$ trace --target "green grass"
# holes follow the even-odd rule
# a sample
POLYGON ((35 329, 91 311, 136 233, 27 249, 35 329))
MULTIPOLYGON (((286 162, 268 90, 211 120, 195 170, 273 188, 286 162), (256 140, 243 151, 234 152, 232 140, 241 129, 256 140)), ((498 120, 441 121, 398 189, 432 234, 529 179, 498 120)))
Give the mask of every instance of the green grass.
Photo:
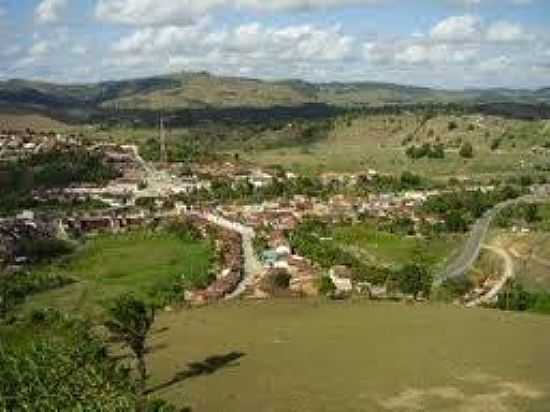
POLYGON ((435 265, 442 263, 459 247, 462 239, 458 237, 446 236, 429 240, 419 240, 415 238, 379 231, 369 223, 360 223, 362 224, 339 226, 334 228, 333 235, 335 240, 340 246, 357 253, 363 258, 369 259, 372 263, 399 267, 411 262, 416 256, 416 252, 420 250, 428 263, 435 265))
POLYGON ((78 283, 35 296, 25 306, 26 310, 48 306, 71 312, 77 311, 88 314, 97 314, 102 304, 120 294, 130 292, 145 298, 152 288, 185 276, 186 282, 197 283, 209 276, 214 254, 210 243, 206 241, 196 241, 184 239, 174 234, 164 232, 158 233, 143 230, 119 235, 106 234, 90 239, 78 252, 61 263, 56 263, 51 266, 35 269, 39 271, 53 271, 75 279, 78 283))
POLYGON ((162 315, 155 327, 163 333, 155 333, 152 344, 156 349, 149 356, 152 387, 171 381, 176 374, 189 371, 189 363, 235 352, 245 354, 238 360, 222 367, 223 362, 203 375, 191 377, 158 390, 154 394, 196 411, 253 412, 321 412, 325 411, 464 412, 546 412, 550 404, 550 370, 547 366, 550 341, 550 318, 546 317, 477 309, 469 310, 451 306, 425 305, 378 304, 365 301, 338 303, 296 300, 230 304, 162 315))
POLYGON ((301 147, 282 147, 277 149, 248 151, 241 154, 241 158, 264 165, 278 164, 301 172, 310 173, 331 171, 340 172, 352 172, 373 168, 385 173, 398 174, 406 170, 421 175, 440 178, 481 176, 492 177, 514 176, 532 171, 535 165, 547 163, 549 158, 543 154, 535 154, 530 151, 531 146, 544 143, 548 139, 540 133, 544 126, 542 122, 528 122, 488 117, 472 131, 467 130, 470 124, 477 124, 478 116, 457 117, 453 116, 439 116, 429 121, 425 127, 419 131, 411 144, 419 145, 426 142, 433 143, 437 140, 446 146, 446 158, 441 160, 435 159, 410 160, 405 154, 405 148, 402 144, 405 138, 417 129, 419 119, 411 114, 398 116, 372 116, 354 120, 351 126, 339 121, 327 140, 301 147), (459 141, 472 143, 474 147, 474 158, 467 160, 460 157, 458 153, 459 141), (503 138, 499 150, 493 151, 489 147, 494 138, 503 138), (459 127, 452 131, 447 130, 449 121, 455 121, 459 127), (504 137, 509 135, 515 138, 504 137))

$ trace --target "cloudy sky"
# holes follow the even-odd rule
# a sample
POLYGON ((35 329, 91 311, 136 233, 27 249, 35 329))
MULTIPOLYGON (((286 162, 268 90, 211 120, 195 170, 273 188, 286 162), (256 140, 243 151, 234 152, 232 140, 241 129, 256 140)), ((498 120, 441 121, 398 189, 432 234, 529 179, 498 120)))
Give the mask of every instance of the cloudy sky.
POLYGON ((544 0, 0 0, 0 79, 27 78, 61 82, 85 82, 143 76, 183 70, 211 72, 217 74, 275 79, 300 78, 312 81, 383 81, 448 88, 487 87, 550 87, 550 1, 544 0))

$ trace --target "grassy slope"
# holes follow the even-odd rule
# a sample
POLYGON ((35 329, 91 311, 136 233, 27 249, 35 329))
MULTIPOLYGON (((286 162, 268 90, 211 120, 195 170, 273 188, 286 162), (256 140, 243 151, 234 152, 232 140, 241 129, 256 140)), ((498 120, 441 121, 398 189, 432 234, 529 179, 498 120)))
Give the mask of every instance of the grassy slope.
POLYGON ((0 82, 0 106, 12 107, 20 105, 27 108, 56 108, 74 109, 77 105, 82 109, 94 107, 98 105, 134 108, 157 109, 161 107, 169 108, 254 106, 261 107, 276 105, 298 105, 308 102, 319 102, 347 106, 351 105, 423 102, 524 102, 533 103, 550 101, 548 89, 539 91, 494 89, 486 90, 451 91, 376 82, 315 84, 297 80, 287 80, 274 82, 234 77, 220 77, 204 73, 183 72, 153 77, 100 83, 67 85, 20 80, 0 82))
POLYGON ((44 270, 60 272, 76 279, 79 283, 33 297, 26 306, 26 310, 50 305, 69 312, 78 311, 84 313, 97 313, 98 307, 101 303, 125 292, 133 292, 144 297, 152 287, 164 281, 168 281, 175 276, 184 274, 190 278, 204 276, 209 271, 213 256, 209 243, 184 241, 175 235, 165 233, 155 234, 143 231, 119 235, 101 235, 89 241, 75 256, 71 257, 63 264, 57 264, 37 270, 44 270))
POLYGON ((0 113, 0 130, 24 130, 28 128, 39 131, 70 131, 70 127, 63 123, 45 116, 37 114, 2 113, 0 113))
POLYGON ((424 258, 432 264, 436 265, 445 261, 461 243, 459 238, 446 237, 439 239, 435 239, 419 243, 415 238, 396 235, 378 231, 369 224, 360 224, 351 226, 341 226, 334 229, 334 240, 343 247, 350 248, 360 251, 361 256, 369 259, 374 263, 399 267, 412 261, 419 246, 425 255, 424 258))
POLYGON ((163 315, 156 327, 168 329, 155 335, 153 345, 158 348, 150 356, 153 386, 171 380, 175 374, 188 371, 187 363, 203 361, 207 357, 238 351, 245 354, 236 364, 176 384, 154 393, 198 411, 253 412, 393 411, 398 412, 426 411, 466 412, 540 412, 547 411, 550 404, 550 371, 547 367, 547 349, 550 344, 550 318, 485 310, 468 310, 447 306, 407 306, 364 302, 346 303, 324 303, 305 301, 271 301, 207 307, 203 309, 163 315))
POLYGON ((440 116, 429 121, 416 137, 412 144, 434 142, 437 137, 447 146, 446 159, 442 160, 423 159, 419 160, 412 160, 406 157, 402 143, 405 138, 416 130, 420 119, 410 114, 397 117, 377 116, 355 120, 351 126, 339 121, 327 140, 309 146, 255 151, 243 153, 243 158, 266 165, 279 164, 302 171, 356 171, 371 168, 390 173, 399 173, 406 170, 430 176, 466 176, 483 174, 487 175, 508 173, 517 174, 522 172, 521 163, 522 159, 527 169, 536 163, 547 161, 549 156, 541 154, 535 155, 529 149, 535 143, 540 144, 550 139, 546 124, 542 122, 526 122, 489 117, 482 120, 475 116, 460 118, 445 116, 440 116), (476 155, 471 161, 458 157, 459 140, 471 142, 474 146, 476 155), (491 140, 504 136, 513 136, 515 138, 505 137, 498 151, 490 151, 491 140), (449 121, 456 121, 459 126, 457 130, 448 131, 449 121), (471 123, 476 127, 472 132, 467 129, 471 123), (428 137, 429 129, 433 130, 433 137, 428 137))
POLYGON ((105 102, 105 106, 117 106, 121 108, 136 108, 157 110, 163 108, 179 108, 222 107, 267 107, 275 105, 292 106, 315 101, 315 98, 310 97, 288 84, 282 84, 263 82, 253 80, 234 78, 220 78, 204 74, 199 74, 181 82, 181 86, 166 90, 154 91, 116 99, 105 102))

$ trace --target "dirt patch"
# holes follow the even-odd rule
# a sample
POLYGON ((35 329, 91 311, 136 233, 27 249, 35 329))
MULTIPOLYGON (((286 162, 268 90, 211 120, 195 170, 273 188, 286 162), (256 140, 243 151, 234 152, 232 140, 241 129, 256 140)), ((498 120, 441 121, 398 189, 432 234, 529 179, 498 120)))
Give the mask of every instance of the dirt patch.
POLYGON ((395 396, 378 402, 385 411, 408 412, 422 411, 433 408, 434 404, 445 406, 442 410, 453 412, 512 412, 517 410, 517 402, 532 401, 542 399, 545 395, 542 391, 525 383, 500 380, 492 376, 478 373, 459 380, 475 383, 482 389, 481 393, 471 393, 454 386, 446 386, 423 389, 410 388, 395 396))

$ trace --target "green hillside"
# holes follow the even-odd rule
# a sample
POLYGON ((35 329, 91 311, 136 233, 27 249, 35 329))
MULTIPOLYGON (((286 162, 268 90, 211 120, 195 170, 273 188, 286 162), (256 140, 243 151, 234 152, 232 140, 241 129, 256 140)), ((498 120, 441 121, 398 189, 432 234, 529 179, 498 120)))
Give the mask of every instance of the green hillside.
POLYGON ((181 72, 174 74, 147 78, 84 84, 65 85, 23 80, 11 80, 0 83, 0 110, 58 111, 94 113, 103 109, 156 110, 163 108, 171 110, 188 109, 253 107, 258 108, 267 108, 275 106, 299 106, 310 103, 319 103, 340 106, 428 103, 482 103, 509 102, 534 104, 550 102, 550 89, 533 90, 518 90, 498 89, 453 91, 374 82, 336 83, 315 84, 299 80, 269 81, 234 77, 219 77, 204 72, 198 73, 181 72))

